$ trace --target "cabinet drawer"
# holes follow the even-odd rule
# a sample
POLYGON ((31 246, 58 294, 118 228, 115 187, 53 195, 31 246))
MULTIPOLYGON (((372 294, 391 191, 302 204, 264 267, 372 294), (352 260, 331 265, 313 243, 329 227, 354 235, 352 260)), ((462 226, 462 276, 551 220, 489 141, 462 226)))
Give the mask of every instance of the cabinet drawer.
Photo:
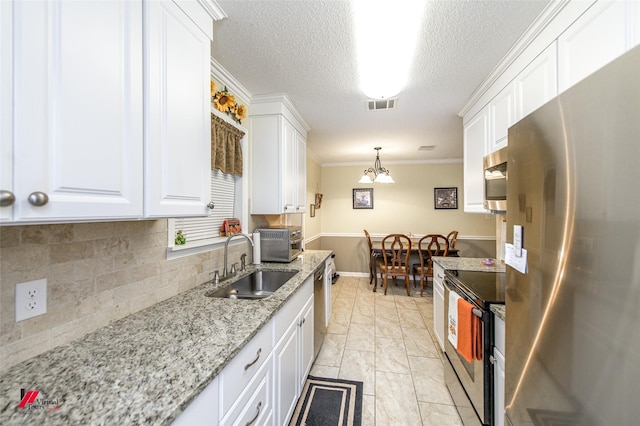
POLYGON ((273 334, 273 323, 269 321, 258 333, 225 368, 221 375, 221 385, 220 389, 222 413, 223 416, 229 409, 245 387, 251 380, 270 355, 273 347, 272 332, 273 334))
POLYGON ((273 385, 273 377, 272 358, 269 356, 267 360, 263 365, 229 412, 222 421, 220 425, 265 425, 272 424, 273 420, 273 397, 272 393, 273 385))
POLYGON ((307 301, 313 294, 313 275, 311 275, 293 296, 276 314, 274 318, 274 340, 277 343, 297 317, 307 301))

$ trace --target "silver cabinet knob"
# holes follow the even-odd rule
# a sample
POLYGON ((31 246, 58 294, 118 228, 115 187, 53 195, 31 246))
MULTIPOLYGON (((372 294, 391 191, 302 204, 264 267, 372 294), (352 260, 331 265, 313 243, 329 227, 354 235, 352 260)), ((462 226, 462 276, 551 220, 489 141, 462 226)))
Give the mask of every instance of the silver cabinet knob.
POLYGON ((208 208, 210 209, 214 209, 215 207, 215 205, 213 201, 210 201, 207 205, 208 208))
POLYGON ((15 196, 11 191, 5 190, 0 190, 0 207, 4 207, 11 206, 15 201, 15 196))
POLYGON ((31 205, 36 206, 43 206, 47 204, 49 200, 47 194, 39 191, 38 191, 31 193, 28 198, 28 201, 31 205))

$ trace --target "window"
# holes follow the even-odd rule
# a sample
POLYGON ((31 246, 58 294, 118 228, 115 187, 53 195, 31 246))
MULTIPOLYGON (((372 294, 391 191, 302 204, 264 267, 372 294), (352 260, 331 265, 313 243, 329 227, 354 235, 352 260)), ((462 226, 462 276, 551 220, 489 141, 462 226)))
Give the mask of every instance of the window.
POLYGON ((236 217, 234 209, 237 176, 223 173, 217 169, 211 171, 211 199, 214 203, 214 207, 207 217, 187 218, 180 218, 172 219, 173 225, 173 232, 170 231, 169 236, 173 235, 174 240, 176 232, 181 231, 186 240, 185 245, 176 245, 174 241, 172 250, 179 250, 213 244, 220 241, 219 232, 224 219, 236 217))
MULTIPOLYGON (((244 195, 247 191, 247 178, 225 173, 217 169, 211 170, 211 199, 214 203, 214 208, 210 210, 208 216, 191 218, 177 218, 168 220, 168 245, 167 258, 172 258, 207 251, 224 242, 227 238, 219 236, 221 226, 224 220, 230 218, 239 218, 244 232, 247 225, 248 213, 244 195), (176 235, 179 230, 184 237, 186 244, 175 244, 176 235)), ((246 153, 247 147, 246 129, 233 123, 216 111, 211 111, 241 131, 245 134, 240 141, 242 151, 246 153)), ((243 169, 247 171, 247 163, 246 156, 242 156, 243 169)))

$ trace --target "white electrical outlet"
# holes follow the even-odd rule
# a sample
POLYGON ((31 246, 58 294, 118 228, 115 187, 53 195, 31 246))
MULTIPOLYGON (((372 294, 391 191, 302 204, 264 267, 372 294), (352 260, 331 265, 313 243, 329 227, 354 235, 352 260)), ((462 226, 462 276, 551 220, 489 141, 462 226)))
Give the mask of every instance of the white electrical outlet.
POLYGON ((37 280, 26 282, 16 284, 15 299, 15 318, 16 322, 22 321, 26 319, 41 315, 46 313, 46 308, 47 292, 46 288, 47 282, 46 278, 37 280))

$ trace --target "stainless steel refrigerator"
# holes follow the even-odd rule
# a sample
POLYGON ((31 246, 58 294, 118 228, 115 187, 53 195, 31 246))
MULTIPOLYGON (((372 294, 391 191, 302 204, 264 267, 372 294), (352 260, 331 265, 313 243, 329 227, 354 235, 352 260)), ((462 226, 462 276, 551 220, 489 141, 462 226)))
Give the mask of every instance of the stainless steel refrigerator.
POLYGON ((514 225, 523 226, 523 248, 527 250, 528 272, 522 273, 508 265, 506 275, 506 419, 511 425, 640 425, 640 47, 637 47, 560 95, 510 128, 508 138, 507 242, 513 242, 514 225))

